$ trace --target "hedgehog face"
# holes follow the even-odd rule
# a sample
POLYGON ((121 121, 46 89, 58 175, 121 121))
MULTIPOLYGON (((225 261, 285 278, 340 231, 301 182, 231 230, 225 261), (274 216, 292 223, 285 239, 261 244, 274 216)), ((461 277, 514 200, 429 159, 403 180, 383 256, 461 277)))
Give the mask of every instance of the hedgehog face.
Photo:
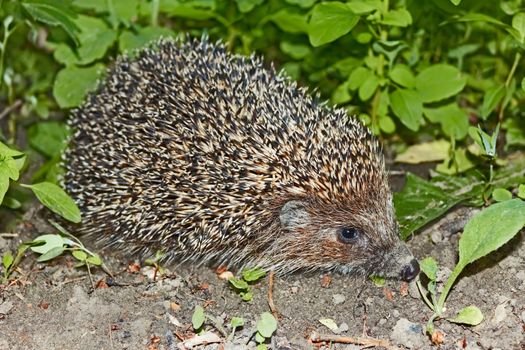
POLYGON ((331 205, 322 204, 312 201, 291 200, 281 208, 279 220, 284 233, 283 239, 291 252, 296 252, 287 259, 293 260, 302 259, 301 265, 322 266, 327 269, 350 274, 372 274, 409 281, 415 278, 419 272, 419 265, 404 243, 399 238, 391 204, 385 205, 359 205, 355 202, 346 205, 339 203, 331 205))

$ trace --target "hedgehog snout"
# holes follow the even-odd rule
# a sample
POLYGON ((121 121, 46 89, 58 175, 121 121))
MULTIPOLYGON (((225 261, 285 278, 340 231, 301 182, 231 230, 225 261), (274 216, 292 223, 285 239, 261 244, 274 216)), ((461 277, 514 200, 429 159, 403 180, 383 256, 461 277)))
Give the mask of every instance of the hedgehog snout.
POLYGON ((394 278, 409 282, 415 279, 418 275, 420 271, 420 267, 418 262, 408 248, 403 242, 398 242, 389 253, 385 254, 382 265, 386 271, 391 271, 387 273, 387 277, 394 277, 394 278))
POLYGON ((420 271, 420 267, 418 262, 416 259, 412 259, 409 264, 405 265, 402 270, 401 273, 401 279, 405 281, 409 282, 413 280, 418 276, 420 271))

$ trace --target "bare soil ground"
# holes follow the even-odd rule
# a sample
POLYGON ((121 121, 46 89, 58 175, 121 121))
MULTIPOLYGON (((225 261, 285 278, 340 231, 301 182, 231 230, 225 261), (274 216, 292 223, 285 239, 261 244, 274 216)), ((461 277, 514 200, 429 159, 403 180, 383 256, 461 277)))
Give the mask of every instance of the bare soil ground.
MULTIPOLYGON (((268 279, 262 279, 253 286, 254 296, 252 302, 243 302, 225 280, 220 280, 212 267, 168 266, 169 275, 152 281, 151 270, 144 266, 133 273, 130 268, 134 262, 120 252, 101 252, 116 277, 111 279, 98 268, 93 271, 95 281, 104 281, 93 291, 85 269, 76 269, 71 257, 62 257, 45 264, 37 263, 35 255, 27 254, 10 285, 0 289, 0 349, 181 349, 181 338, 193 337, 191 319, 195 305, 205 306, 206 313, 215 319, 204 326, 224 340, 220 343, 197 347, 201 349, 255 349, 254 333, 256 322, 262 312, 269 310, 267 301, 268 279), (245 318, 245 326, 236 332, 232 340, 226 340, 217 328, 230 332, 229 323, 233 316, 245 318)), ((374 285, 370 280, 339 275, 327 277, 320 274, 296 274, 275 279, 273 294, 275 304, 282 315, 276 333, 267 346, 272 349, 362 349, 359 345, 336 343, 313 343, 308 340, 312 332, 339 337, 370 337, 387 341, 391 349, 492 349, 511 350, 525 349, 525 236, 523 232, 499 250, 470 266, 456 285, 447 302, 450 315, 465 306, 477 305, 486 317, 478 327, 466 327, 441 320, 435 324, 444 337, 438 347, 424 334, 425 324, 431 313, 421 299, 414 284, 408 285, 392 281, 381 287, 374 285), (329 318, 339 326, 339 334, 334 333, 318 320, 329 318)), ((461 226, 472 210, 457 210, 429 227, 412 239, 408 244, 418 258, 433 255, 449 274, 456 261, 458 234, 450 234, 455 226, 461 226)), ((47 231, 39 222, 37 216, 25 221, 15 230, 20 236, 13 238, 0 238, 0 254, 8 250, 15 251, 20 243, 47 231)))

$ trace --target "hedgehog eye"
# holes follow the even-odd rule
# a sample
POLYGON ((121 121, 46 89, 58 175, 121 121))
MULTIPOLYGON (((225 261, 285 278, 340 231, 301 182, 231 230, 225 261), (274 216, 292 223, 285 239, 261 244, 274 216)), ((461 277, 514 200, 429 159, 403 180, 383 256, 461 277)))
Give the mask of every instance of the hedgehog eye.
POLYGON ((338 232, 338 236, 339 240, 343 243, 354 243, 359 237, 361 233, 360 233, 359 229, 358 229, 354 227, 341 227, 338 232))

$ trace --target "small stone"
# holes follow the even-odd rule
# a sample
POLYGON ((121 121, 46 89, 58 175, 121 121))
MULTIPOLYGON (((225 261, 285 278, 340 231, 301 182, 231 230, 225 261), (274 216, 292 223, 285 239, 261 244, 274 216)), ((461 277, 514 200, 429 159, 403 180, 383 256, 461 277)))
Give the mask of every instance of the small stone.
POLYGON ((507 303, 502 303, 497 306, 494 312, 494 315, 491 321, 493 323, 491 324, 497 325, 499 324, 506 319, 507 315, 507 312, 505 308, 506 304, 507 303))
POLYGON ((9 313, 13 307, 13 303, 10 301, 5 301, 4 303, 0 304, 0 314, 4 314, 5 315, 9 313))
POLYGON ((343 303, 346 299, 346 297, 344 295, 340 294, 334 294, 333 297, 333 301, 334 305, 338 305, 343 303))
POLYGON ((430 236, 432 243, 436 244, 442 242, 443 240, 443 236, 442 232, 438 230, 433 230, 430 236))
POLYGON ((415 349, 419 349, 424 348, 425 344, 427 344, 427 338, 423 334, 423 327, 419 324, 413 323, 408 320, 404 318, 399 319, 394 327, 390 337, 393 341, 395 345, 401 345, 407 348, 415 349))
POLYGON ((347 323, 344 322, 339 325, 339 331, 340 333, 347 332, 349 329, 349 327, 347 323))
POLYGON ((392 313, 392 315, 394 318, 398 318, 400 315, 399 311, 394 309, 392 313))

